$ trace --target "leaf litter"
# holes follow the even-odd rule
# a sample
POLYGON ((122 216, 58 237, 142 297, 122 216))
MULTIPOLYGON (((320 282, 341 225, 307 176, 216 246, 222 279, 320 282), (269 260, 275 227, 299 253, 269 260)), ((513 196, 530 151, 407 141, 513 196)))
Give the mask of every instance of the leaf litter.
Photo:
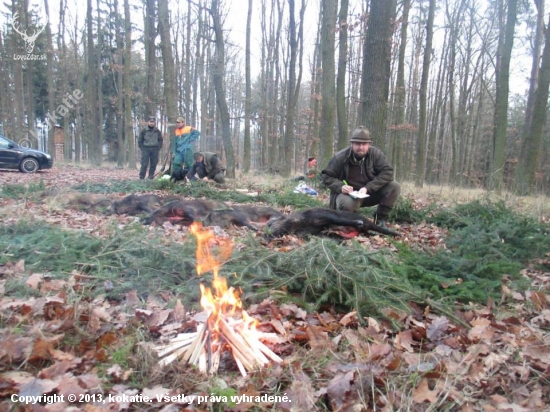
MULTIPOLYGON (((41 411, 72 410, 76 411, 171 410, 206 411, 217 405, 220 410, 275 410, 390 411, 394 410, 543 411, 549 404, 550 349, 548 331, 550 327, 550 273, 527 267, 522 273, 533 286, 526 292, 513 291, 504 281, 500 303, 456 305, 452 318, 431 312, 433 308, 411 303, 409 314, 387 309, 400 326, 398 330, 386 319, 358 319, 355 312, 342 314, 331 311, 309 313, 296 305, 267 299, 248 308, 247 312, 257 319, 263 331, 277 333, 281 339, 267 344, 284 359, 284 364, 257 371, 244 380, 228 361, 217 378, 196 376, 188 365, 175 365, 169 370, 158 370, 150 346, 196 327, 195 312, 186 309, 177 297, 152 291, 145 302, 132 289, 121 300, 115 302, 100 293, 93 299, 79 301, 78 296, 90 281, 90 275, 74 271, 65 281, 25 267, 25 260, 3 260, 0 265, 0 371, 0 409, 7 410, 12 407, 11 396, 65 395, 65 401, 53 404, 17 405, 17 410, 41 411), (211 396, 215 391, 239 395, 286 394, 286 402, 223 404, 207 401, 203 404, 185 402, 176 395, 211 396), (6 295, 4 287, 8 279, 21 279, 34 294, 24 299, 6 295), (155 400, 148 404, 126 400, 139 393, 155 400), (85 401, 72 403, 66 400, 69 393, 80 397, 85 401), (107 405, 91 395, 113 396, 107 405)), ((83 230, 100 237, 107 236, 113 224, 123 226, 137 222, 135 217, 93 215, 70 209, 53 211, 40 202, 24 202, 0 197, 0 214, 4 225, 15 224, 22 219, 47 222, 71 230, 83 230)), ((40 177, 46 186, 70 186, 85 182, 103 183, 115 179, 135 179, 134 172, 119 170, 82 170, 66 167, 37 175, 5 174, 8 184, 28 184, 40 177)), ((445 231, 430 225, 401 225, 405 240, 422 248, 444 247, 445 231)), ((165 236, 171 241, 181 241, 186 228, 167 224, 160 228, 150 228, 151 234, 165 236)), ((382 236, 355 239, 369 250, 391 246, 382 236)), ((289 236, 273 248, 283 251, 303 241, 289 236)), ((228 236, 244 232, 240 229, 227 229, 228 236)))

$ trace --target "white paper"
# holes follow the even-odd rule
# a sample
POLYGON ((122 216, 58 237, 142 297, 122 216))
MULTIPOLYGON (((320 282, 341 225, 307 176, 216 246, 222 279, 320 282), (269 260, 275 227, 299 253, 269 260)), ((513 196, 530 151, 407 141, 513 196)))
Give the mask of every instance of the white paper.
POLYGON ((353 198, 358 199, 366 198, 370 196, 369 195, 364 193, 362 193, 358 191, 354 191, 348 194, 353 198))

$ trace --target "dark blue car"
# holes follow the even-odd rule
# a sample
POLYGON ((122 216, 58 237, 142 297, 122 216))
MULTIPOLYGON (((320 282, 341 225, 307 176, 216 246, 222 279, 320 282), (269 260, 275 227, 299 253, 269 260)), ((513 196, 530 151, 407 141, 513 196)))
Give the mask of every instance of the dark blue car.
POLYGON ((52 168, 53 164, 53 160, 50 155, 41 151, 23 147, 14 142, 2 135, 0 135, 0 168, 7 169, 18 169, 24 173, 33 173, 39 170, 52 168))

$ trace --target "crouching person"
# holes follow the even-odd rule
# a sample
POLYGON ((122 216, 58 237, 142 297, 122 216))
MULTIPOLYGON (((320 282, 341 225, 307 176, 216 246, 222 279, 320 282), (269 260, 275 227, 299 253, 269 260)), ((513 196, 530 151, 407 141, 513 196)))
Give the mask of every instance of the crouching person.
POLYGON ((374 218, 376 223, 386 229, 386 221, 389 214, 397 202, 401 189, 399 184, 394 181, 393 169, 387 161, 382 151, 371 145, 372 139, 369 131, 365 126, 360 126, 353 131, 350 140, 350 146, 336 153, 322 173, 323 184, 330 189, 330 209, 342 210, 357 212, 360 207, 366 207, 378 205, 374 218), (355 198, 349 195, 355 191, 369 196, 364 198, 355 198))
POLYGON ((209 180, 213 180, 217 183, 221 184, 225 183, 223 168, 217 154, 210 152, 196 152, 193 157, 195 162, 187 174, 187 178, 191 181, 199 179, 207 181, 209 180))

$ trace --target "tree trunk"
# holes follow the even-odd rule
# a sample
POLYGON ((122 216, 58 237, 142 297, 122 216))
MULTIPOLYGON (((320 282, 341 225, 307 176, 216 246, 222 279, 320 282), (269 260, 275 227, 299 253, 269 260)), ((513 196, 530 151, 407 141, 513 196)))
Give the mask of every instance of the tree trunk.
POLYGON ((284 134, 284 145, 282 171, 283 177, 289 177, 291 173, 292 161, 292 148, 294 143, 295 135, 294 131, 295 127, 295 116, 296 98, 295 94, 296 84, 296 64, 298 48, 298 42, 296 32, 296 24, 294 12, 295 7, 294 0, 288 0, 289 8, 289 47, 290 59, 288 68, 287 91, 287 97, 286 118, 284 134))
POLYGON ((521 149, 516 171, 516 191, 520 194, 533 187, 534 179, 531 183, 531 174, 535 169, 532 163, 532 155, 528 154, 532 149, 531 145, 533 136, 530 135, 531 124, 534 112, 534 104, 536 91, 538 86, 539 73, 539 62, 541 57, 542 41, 545 35, 544 18, 544 0, 534 0, 537 10, 537 22, 533 50, 533 55, 530 81, 530 85, 525 113, 525 121, 522 130, 522 140, 521 149))
POLYGON ((124 130, 124 86, 123 63, 124 45, 121 28, 122 26, 121 17, 119 11, 118 0, 114 0, 114 7, 116 18, 116 26, 118 29, 116 33, 116 65, 117 63, 116 78, 117 104, 116 115, 116 122, 117 128, 116 132, 118 149, 116 155, 117 163, 117 167, 124 168, 126 164, 126 146, 124 130))
POLYGON ((493 152, 489 183, 489 187, 498 191, 502 190, 503 184, 504 170, 506 159, 506 148, 508 117, 508 101, 509 89, 510 63, 517 12, 517 0, 508 0, 507 5, 507 15, 505 25, 499 37, 499 49, 497 59, 496 86, 495 108, 493 138, 493 152))
POLYGON ((125 38, 124 67, 124 114, 125 136, 127 144, 128 154, 128 160, 129 168, 136 169, 135 142, 132 114, 132 104, 131 63, 132 46, 131 39, 132 32, 131 23, 129 0, 124 0, 125 38))
POLYGON ((425 46, 420 89, 419 94, 419 125, 418 130, 416 172, 415 183, 415 187, 422 187, 423 185, 425 174, 427 135, 427 94, 429 73, 432 50, 433 30, 435 7, 435 0, 430 0, 426 30, 426 42, 425 46))
POLYGON ((318 162, 324 165, 328 164, 329 160, 333 156, 334 148, 335 108, 335 101, 334 103, 335 92, 335 28, 337 13, 337 0, 322 0, 321 45, 321 60, 322 64, 321 87, 322 108, 321 113, 320 138, 320 150, 318 162))
POLYGON ((251 130, 250 126, 251 116, 251 32, 252 4, 253 6, 252 0, 248 0, 248 7, 246 31, 245 70, 245 91, 244 128, 244 137, 243 170, 244 173, 248 173, 250 169, 251 158, 251 136, 250 134, 251 130))
POLYGON ((338 135, 337 150, 341 150, 348 145, 348 121, 347 117, 345 96, 346 92, 346 80, 348 45, 348 10, 349 0, 341 0, 340 9, 338 18, 339 32, 339 52, 336 85, 336 107, 338 123, 338 135))
MULTIPOLYGON (((175 81, 175 76, 174 59, 172 51, 172 44, 170 30, 170 20, 168 8, 168 0, 158 0, 159 27, 160 31, 164 81, 164 96, 166 104, 166 109, 168 124, 168 134, 170 138, 174 135, 174 132, 178 115, 177 102, 177 89, 175 81)), ((164 150, 171 157, 170 151, 165 149, 171 147, 171 142, 166 139, 164 150)))
POLYGON ((393 130, 391 134, 390 150, 387 157, 394 166, 396 180, 403 177, 403 143, 406 132, 404 125, 405 121, 406 94, 405 83, 405 57, 407 42, 408 21, 409 17, 410 7, 411 0, 404 0, 403 7, 403 12, 401 22, 400 41, 399 46, 398 59, 397 76, 394 97, 394 119, 393 130))
MULTIPOLYGON (((48 0, 44 0, 45 11, 48 18, 48 22, 46 26, 47 48, 46 56, 47 60, 47 74, 46 72, 48 88, 48 112, 53 115, 55 112, 55 89, 53 75, 54 62, 53 61, 53 42, 51 30, 51 23, 48 0)), ((48 145, 48 151, 54 160, 56 159, 55 140, 55 125, 49 128, 48 145)))
POLYGON ((518 165, 518 181, 516 186, 519 193, 524 194, 535 191, 536 175, 537 170, 542 153, 541 148, 543 133, 543 127, 546 119, 546 115, 548 104, 550 81, 550 28, 550 20, 546 30, 545 39, 545 43, 540 71, 538 86, 536 90, 533 109, 533 115, 529 130, 525 138, 524 146, 526 146, 525 152, 525 156, 518 165))
POLYGON ((97 91, 97 73, 96 66, 97 62, 95 56, 95 48, 93 40, 94 35, 93 33, 92 0, 87 0, 87 45, 88 91, 89 95, 88 104, 88 114, 86 124, 87 141, 88 145, 87 150, 89 160, 96 165, 100 164, 101 149, 98 145, 97 134, 97 130, 98 125, 96 119, 99 105, 97 91))
POLYGON ((155 11, 156 0, 146 0, 145 30, 144 35, 145 56, 146 70, 145 108, 145 117, 154 116, 156 117, 157 112, 155 86, 156 52, 156 47, 155 43, 156 37, 156 9, 155 11))
POLYGON ((216 96, 217 108, 218 106, 222 128, 222 138, 226 154, 227 164, 227 168, 226 173, 229 178, 235 178, 235 163, 233 147, 231 142, 230 117, 226 98, 224 82, 225 68, 225 48, 223 34, 220 17, 218 0, 211 0, 211 4, 210 13, 212 17, 215 40, 216 55, 213 62, 212 74, 216 96))
POLYGON ((386 134, 387 111, 391 62, 391 50, 393 27, 396 8, 396 0, 370 0, 370 16, 376 16, 369 20, 364 46, 361 94, 361 101, 359 107, 358 118, 370 131, 376 144, 380 147, 384 142, 386 134))
POLYGON ((99 29, 102 25, 101 21, 100 0, 96 0, 97 8, 98 41, 96 51, 96 58, 97 58, 95 70, 96 75, 97 97, 96 125, 94 129, 96 154, 94 163, 96 166, 100 166, 102 161, 103 155, 104 129, 103 126, 103 82, 102 59, 102 51, 103 39, 102 30, 99 29))

